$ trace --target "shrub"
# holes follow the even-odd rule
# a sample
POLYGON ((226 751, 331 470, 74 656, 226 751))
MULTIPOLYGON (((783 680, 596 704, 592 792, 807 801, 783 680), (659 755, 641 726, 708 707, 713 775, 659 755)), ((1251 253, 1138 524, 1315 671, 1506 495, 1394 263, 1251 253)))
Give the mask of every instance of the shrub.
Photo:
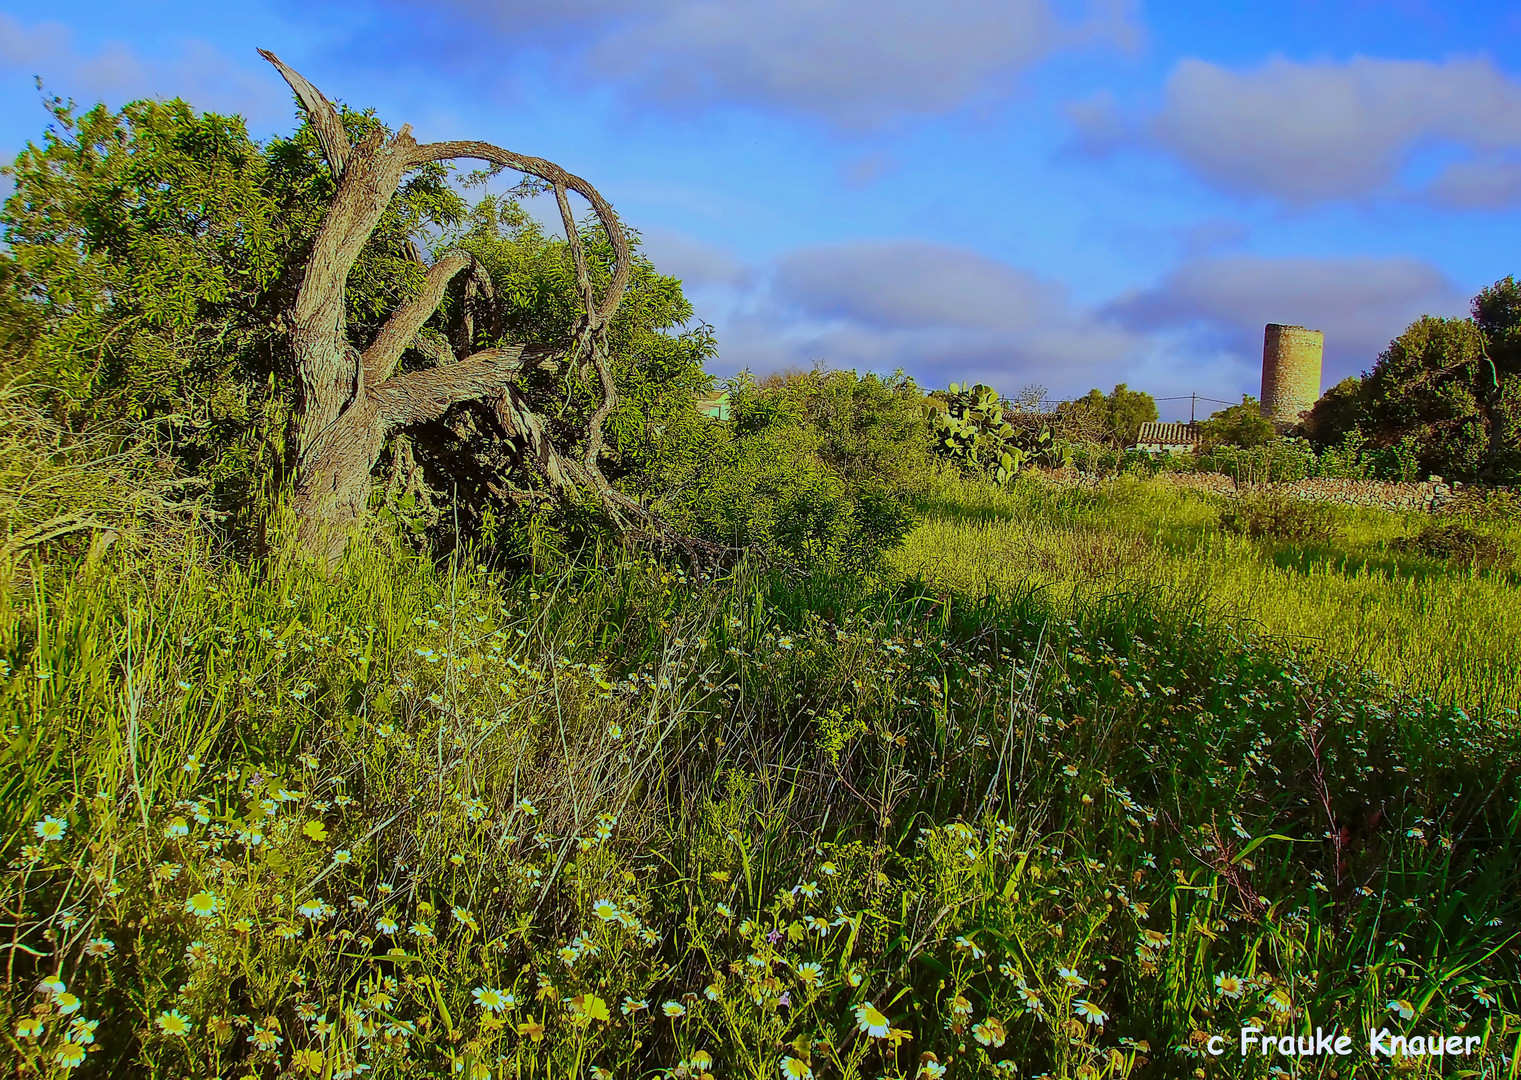
POLYGON ((1329 507, 1276 492, 1250 492, 1242 494, 1220 514, 1220 525, 1226 530, 1255 539, 1267 539, 1298 543, 1324 543, 1334 538, 1338 531, 1334 514, 1329 507))
POLYGON ((1422 555, 1431 558, 1488 568, 1509 566, 1514 560, 1514 553, 1496 538, 1458 523, 1430 524, 1413 536, 1398 538, 1390 544, 1392 548, 1401 553, 1422 555))

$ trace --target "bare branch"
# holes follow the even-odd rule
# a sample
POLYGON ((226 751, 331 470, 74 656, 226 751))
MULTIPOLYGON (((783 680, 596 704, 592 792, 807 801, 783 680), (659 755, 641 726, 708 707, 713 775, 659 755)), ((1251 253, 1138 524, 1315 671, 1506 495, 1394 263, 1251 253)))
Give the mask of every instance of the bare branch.
POLYGON ((412 345, 423 325, 436 311, 450 281, 460 272, 473 264, 474 258, 467 253, 458 252, 444 255, 428 267, 423 285, 418 295, 395 310, 369 348, 362 353, 365 382, 369 386, 377 386, 391 376, 404 350, 412 345))
POLYGON ((555 182, 554 191, 571 254, 588 329, 595 323, 595 300, 584 251, 579 240, 575 219, 570 206, 564 185, 555 182))
POLYGON ((337 110, 309 81, 286 65, 274 53, 260 48, 258 54, 272 64, 294 91, 304 107, 335 178, 342 173, 350 152, 351 146, 337 110))
POLYGON ((517 154, 486 142, 463 140, 415 145, 408 163, 414 166, 428 162, 467 158, 485 161, 531 175, 579 194, 591 204, 608 235, 615 252, 615 264, 613 280, 598 309, 588 313, 595 328, 605 324, 617 310, 628 282, 631 268, 631 252, 627 238, 612 207, 589 183, 547 160, 517 154))
POLYGON ((484 350, 450 365, 396 375, 369 390, 368 399, 379 409, 384 429, 390 430, 437 419, 456 403, 498 396, 537 354, 529 354, 527 359, 522 345, 484 350))

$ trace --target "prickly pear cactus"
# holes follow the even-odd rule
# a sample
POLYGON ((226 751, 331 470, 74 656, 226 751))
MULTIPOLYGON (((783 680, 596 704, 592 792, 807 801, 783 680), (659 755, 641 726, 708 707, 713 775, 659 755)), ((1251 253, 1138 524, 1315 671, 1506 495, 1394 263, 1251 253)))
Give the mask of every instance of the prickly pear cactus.
POLYGON ((1071 464, 1071 448, 1058 444, 1049 428, 1036 432, 1018 429, 1005 419, 1003 401, 992 388, 982 384, 967 386, 953 382, 949 388, 930 401, 928 415, 936 451, 960 465, 967 472, 985 475, 1001 484, 1007 484, 1024 468, 1035 464, 1053 468, 1071 464))

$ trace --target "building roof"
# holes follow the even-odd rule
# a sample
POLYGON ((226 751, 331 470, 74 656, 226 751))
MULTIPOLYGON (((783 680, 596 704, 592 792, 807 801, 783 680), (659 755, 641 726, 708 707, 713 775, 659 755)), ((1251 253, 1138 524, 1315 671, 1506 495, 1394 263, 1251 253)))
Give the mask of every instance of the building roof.
POLYGON ((1186 423, 1146 422, 1140 426, 1136 441, 1137 445, 1152 444, 1174 446, 1193 446, 1199 442, 1198 426, 1186 423))

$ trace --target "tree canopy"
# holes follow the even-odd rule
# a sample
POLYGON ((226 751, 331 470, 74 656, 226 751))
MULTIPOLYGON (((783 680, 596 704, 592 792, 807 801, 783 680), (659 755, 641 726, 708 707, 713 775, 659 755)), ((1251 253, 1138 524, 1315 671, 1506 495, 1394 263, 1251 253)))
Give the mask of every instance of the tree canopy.
POLYGON ((1338 445, 1355 431, 1374 449, 1405 443, 1413 446, 1422 471, 1459 479, 1513 483, 1521 479, 1521 285, 1508 276, 1478 293, 1467 318, 1420 317, 1382 351, 1371 369, 1359 379, 1343 380, 1318 402, 1305 423, 1308 434, 1321 447, 1338 445))

